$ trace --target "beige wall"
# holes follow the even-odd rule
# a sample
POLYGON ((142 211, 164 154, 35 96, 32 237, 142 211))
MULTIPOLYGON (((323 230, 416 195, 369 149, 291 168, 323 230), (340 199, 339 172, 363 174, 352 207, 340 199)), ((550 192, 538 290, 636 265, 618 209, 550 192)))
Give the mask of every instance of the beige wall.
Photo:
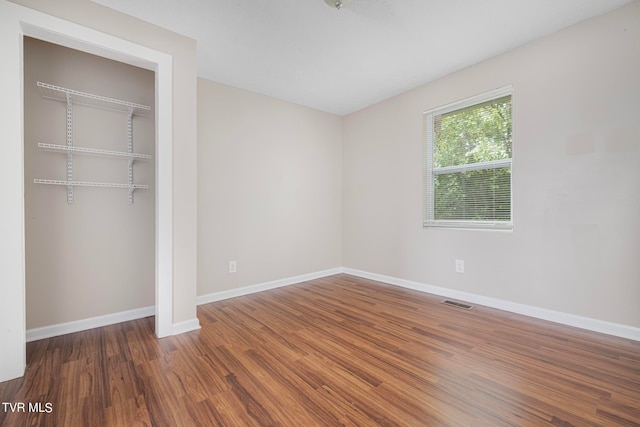
POLYGON ((86 0, 61 0, 53 2, 46 0, 13 0, 13 2, 146 47, 171 55, 173 59, 173 245, 173 324, 195 320, 196 308, 196 201, 197 178, 196 161, 196 93, 197 89, 196 70, 196 46, 195 41, 86 0))
MULTIPOLYGON (((66 154, 48 152, 36 147, 39 142, 66 145, 66 103, 43 99, 36 85, 37 81, 146 105, 154 106, 155 79, 153 72, 30 38, 24 40, 24 137, 26 260, 26 295, 27 329, 84 319, 154 305, 155 188, 154 161, 136 162, 134 166, 134 183, 150 185, 148 190, 139 190, 134 193, 134 205, 127 204, 127 190, 75 187, 73 204, 66 203, 66 187, 33 184, 34 178, 66 180, 66 154)), ((77 105, 73 106, 73 143, 78 146, 118 151, 127 151, 127 114, 77 105)), ((73 156, 74 180, 122 183, 127 183, 127 160, 88 156, 73 156)), ((152 110, 147 117, 133 117, 134 152, 155 155, 154 114, 152 110)))
POLYGON ((640 1, 578 25, 406 93, 346 117, 344 124, 344 266, 485 296, 636 327, 640 326, 640 271, 638 260, 640 253, 640 83, 640 1), (514 232, 422 229, 423 184, 422 111, 509 84, 513 84, 514 150, 513 166, 514 232), (454 270, 454 259, 464 259, 466 272, 458 275, 454 270))
POLYGON ((342 119, 337 116, 205 80, 198 79, 198 294, 203 295, 324 270, 341 266, 342 158, 342 119), (228 274, 229 260, 238 260, 238 273, 228 274))

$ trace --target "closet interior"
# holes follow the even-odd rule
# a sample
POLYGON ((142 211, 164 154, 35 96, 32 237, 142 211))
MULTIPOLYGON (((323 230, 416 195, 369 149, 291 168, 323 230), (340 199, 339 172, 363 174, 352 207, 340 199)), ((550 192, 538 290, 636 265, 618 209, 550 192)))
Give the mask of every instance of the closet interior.
POLYGON ((32 38, 24 37, 24 150, 26 295, 27 337, 30 331, 107 315, 153 307, 155 298, 155 128, 154 118, 155 74, 151 71, 32 38))

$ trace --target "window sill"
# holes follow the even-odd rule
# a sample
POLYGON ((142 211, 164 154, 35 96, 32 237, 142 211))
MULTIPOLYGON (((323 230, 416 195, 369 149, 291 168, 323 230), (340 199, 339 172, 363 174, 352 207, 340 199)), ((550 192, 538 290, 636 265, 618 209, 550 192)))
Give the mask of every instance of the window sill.
POLYGON ((493 223, 471 222, 438 221, 424 221, 423 228, 427 229, 431 228, 436 229, 452 229, 473 230, 496 231, 513 231, 513 223, 493 223))

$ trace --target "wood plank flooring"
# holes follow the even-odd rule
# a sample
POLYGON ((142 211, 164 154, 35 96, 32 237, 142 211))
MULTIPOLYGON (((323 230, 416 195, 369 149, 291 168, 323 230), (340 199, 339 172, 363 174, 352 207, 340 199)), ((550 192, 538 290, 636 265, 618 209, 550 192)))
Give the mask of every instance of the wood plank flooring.
POLYGON ((339 275, 198 307, 201 330, 159 340, 153 334, 153 317, 29 343, 27 373, 22 379, 0 383, 0 401, 15 404, 23 401, 27 410, 15 412, 0 407, 0 426, 537 426, 640 426, 640 342, 597 334, 481 307, 468 311, 440 304, 441 298, 346 275, 339 275), (41 403, 40 412, 29 412, 28 404, 41 403))

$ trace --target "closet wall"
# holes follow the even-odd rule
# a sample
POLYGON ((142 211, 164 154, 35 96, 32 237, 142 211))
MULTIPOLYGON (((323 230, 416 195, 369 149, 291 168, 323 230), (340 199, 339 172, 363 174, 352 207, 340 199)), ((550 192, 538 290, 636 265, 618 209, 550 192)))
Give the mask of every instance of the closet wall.
MULTIPOLYGON (((27 330, 145 307, 154 305, 155 197, 154 72, 29 38, 24 39, 24 143, 27 330), (36 85, 37 81, 104 96, 152 106, 151 112, 145 117, 133 117, 133 152, 153 155, 151 161, 134 162, 134 183, 149 184, 149 189, 135 190, 132 204, 128 204, 128 193, 126 189, 75 187, 73 204, 67 204, 66 187, 34 184, 34 178, 66 180, 66 154, 46 151, 37 147, 38 143, 66 145, 66 103, 43 99, 36 85)), ((73 106, 73 144, 79 146, 127 152, 127 114, 78 105, 73 106)), ((121 183, 127 183, 128 160, 89 156, 73 156, 73 180, 121 183)))

